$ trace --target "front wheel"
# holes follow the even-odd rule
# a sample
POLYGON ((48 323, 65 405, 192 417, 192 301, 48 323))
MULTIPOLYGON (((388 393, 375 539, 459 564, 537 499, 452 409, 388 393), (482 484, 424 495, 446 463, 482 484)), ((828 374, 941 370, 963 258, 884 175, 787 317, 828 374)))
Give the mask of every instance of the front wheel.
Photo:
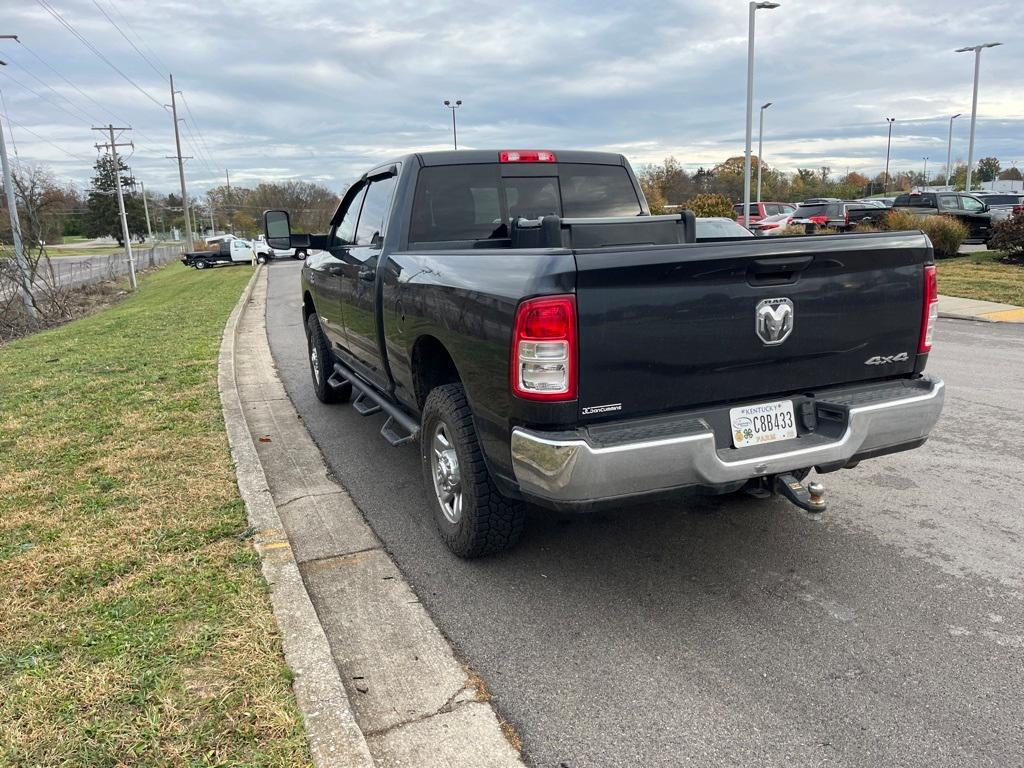
POLYGON ((461 384, 449 384, 431 390, 424 407, 421 428, 421 460, 425 483, 436 524, 445 543, 454 554, 464 558, 473 558, 496 553, 512 547, 518 542, 525 524, 526 508, 523 503, 503 496, 495 485, 484 462, 464 388, 461 384))
POLYGON ((306 329, 308 355, 313 386, 316 396, 321 402, 329 404, 347 401, 351 395, 351 383, 346 383, 338 387, 334 387, 329 384, 329 379, 334 370, 334 357, 328 341, 323 332, 316 313, 312 312, 306 319, 306 329))

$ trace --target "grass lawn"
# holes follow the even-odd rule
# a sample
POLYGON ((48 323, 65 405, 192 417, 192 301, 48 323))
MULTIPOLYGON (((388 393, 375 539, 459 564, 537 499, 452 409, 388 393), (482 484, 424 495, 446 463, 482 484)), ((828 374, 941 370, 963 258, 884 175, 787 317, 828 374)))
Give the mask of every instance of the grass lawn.
POLYGON ((952 258, 937 261, 939 290, 941 294, 1024 306, 1024 265, 1000 263, 1004 253, 997 251, 979 251, 952 258))
POLYGON ((99 313, 0 349, 0 766, 305 766, 311 762, 256 554, 247 542, 246 514, 234 481, 216 382, 218 348, 224 323, 252 272, 247 269, 193 271, 174 264, 143 279, 138 293, 99 313))

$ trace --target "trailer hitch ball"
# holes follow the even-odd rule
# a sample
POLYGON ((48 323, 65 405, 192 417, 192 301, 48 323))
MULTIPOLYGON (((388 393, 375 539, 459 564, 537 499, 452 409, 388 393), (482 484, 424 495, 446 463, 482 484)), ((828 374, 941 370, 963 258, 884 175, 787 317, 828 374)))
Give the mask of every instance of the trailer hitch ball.
POLYGON ((823 497, 824 493, 824 487, 819 481, 813 481, 805 486, 792 474, 787 473, 775 476, 774 490, 786 498, 795 505, 811 513, 819 513, 825 511, 827 505, 823 497))
POLYGON ((807 489, 810 496, 810 504, 814 506, 824 508, 825 504, 823 497, 824 495, 824 486, 821 482, 813 481, 808 484, 807 489))

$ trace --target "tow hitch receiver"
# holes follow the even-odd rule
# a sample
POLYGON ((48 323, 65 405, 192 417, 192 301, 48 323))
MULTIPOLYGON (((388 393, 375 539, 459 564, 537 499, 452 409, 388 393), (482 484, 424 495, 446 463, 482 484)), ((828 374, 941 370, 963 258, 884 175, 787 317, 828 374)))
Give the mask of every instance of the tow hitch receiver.
POLYGON ((823 498, 824 488, 820 482, 812 481, 805 486, 791 474, 782 474, 775 477, 775 490, 795 505, 811 513, 820 513, 825 511, 827 506, 823 498))

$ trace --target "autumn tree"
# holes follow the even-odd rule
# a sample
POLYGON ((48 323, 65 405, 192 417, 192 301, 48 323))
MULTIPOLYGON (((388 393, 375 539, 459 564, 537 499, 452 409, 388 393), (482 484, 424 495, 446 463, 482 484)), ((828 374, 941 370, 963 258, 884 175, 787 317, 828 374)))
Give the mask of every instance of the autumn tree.
POLYGON ((977 164, 977 169, 973 176, 976 176, 979 181, 986 182, 995 180, 999 173, 1001 168, 1000 161, 995 157, 991 157, 980 158, 977 164))

